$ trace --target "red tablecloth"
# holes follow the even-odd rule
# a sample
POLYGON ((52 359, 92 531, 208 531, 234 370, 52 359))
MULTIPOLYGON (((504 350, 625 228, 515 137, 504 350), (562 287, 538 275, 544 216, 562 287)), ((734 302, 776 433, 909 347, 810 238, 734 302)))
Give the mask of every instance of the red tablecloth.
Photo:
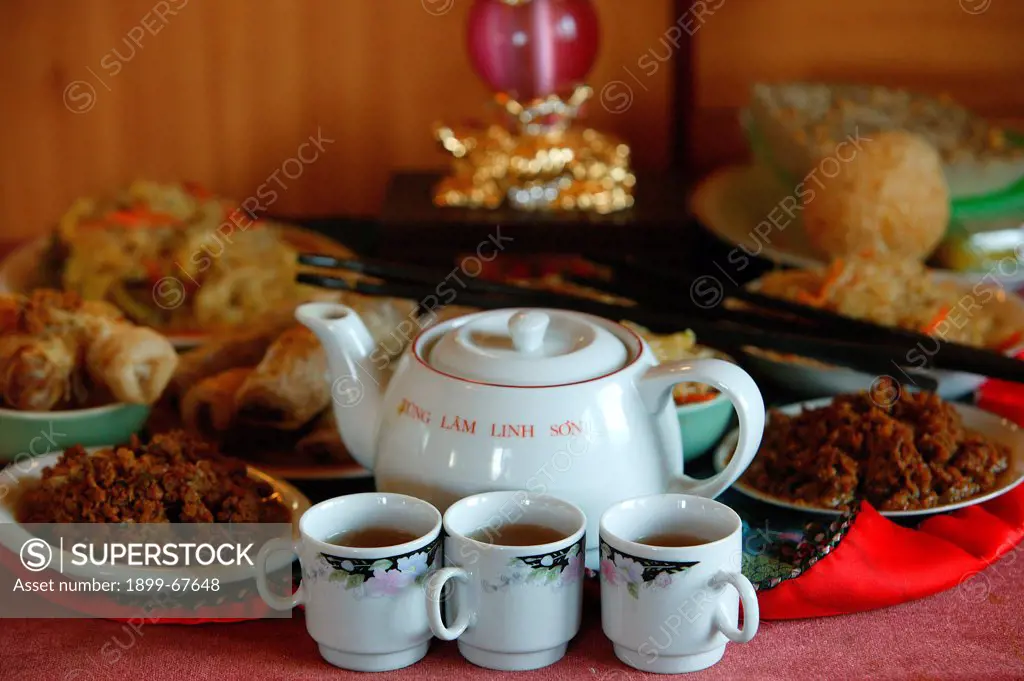
MULTIPOLYGON (((915 679, 983 679, 987 681, 1024 678, 1024 549, 1018 548, 960 587, 926 599, 871 612, 845 616, 763 623, 757 637, 747 645, 730 645, 722 662, 706 671, 687 676, 693 679, 915 679)), ((0 620, 0 678, 27 681, 117 680, 148 681, 195 679, 371 679, 368 675, 341 671, 322 662, 299 614, 292 619, 192 626, 144 626, 137 634, 121 624, 99 620, 0 620)), ((571 647, 568 656, 554 666, 534 672, 498 673, 477 668, 460 659, 455 644, 435 641, 428 657, 415 666, 378 678, 450 681, 463 678, 556 679, 563 681, 625 681, 655 678, 619 664, 600 628, 598 601, 590 594, 583 629, 571 647)))

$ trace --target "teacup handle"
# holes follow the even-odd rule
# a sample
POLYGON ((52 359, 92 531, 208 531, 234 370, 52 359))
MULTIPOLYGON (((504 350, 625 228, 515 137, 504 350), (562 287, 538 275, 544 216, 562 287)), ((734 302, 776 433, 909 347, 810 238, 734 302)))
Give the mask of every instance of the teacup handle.
POLYGON ((453 578, 465 583, 469 580, 468 573, 460 567, 449 567, 436 570, 427 581, 426 596, 426 603, 428 618, 431 630, 436 637, 445 641, 450 641, 459 638, 467 629, 472 618, 472 613, 465 607, 461 606, 451 627, 446 626, 442 620, 441 604, 443 599, 443 590, 446 583, 453 578))
POLYGON ((256 557, 256 581, 257 589, 262 599, 272 608, 276 610, 290 610, 306 601, 306 591, 304 586, 301 582, 296 591, 289 597, 283 597, 273 593, 269 588, 267 580, 267 559, 273 553, 279 551, 286 551, 297 555, 298 551, 297 543, 280 537, 272 539, 262 546, 256 557))
MULTIPOLYGON (((718 359, 701 359, 691 361, 666 363, 654 366, 645 372, 635 384, 649 413, 657 415, 665 408, 674 385, 684 382, 694 382, 712 385, 729 398, 737 414, 739 424, 737 450, 726 467, 716 475, 700 480, 683 475, 676 479, 674 488, 684 493, 713 499, 731 485, 747 468, 758 450, 764 430, 765 412, 763 398, 756 384, 749 374, 737 365, 718 359)), ((668 470, 677 470, 682 459, 680 451, 666 451, 667 456, 678 458, 668 470)))
POLYGON ((730 640, 737 643, 747 643, 756 635, 759 625, 759 606, 756 593, 750 581, 740 573, 730 572, 720 572, 710 581, 713 586, 722 586, 729 584, 733 586, 739 594, 742 605, 744 620, 742 628, 735 627, 731 624, 723 606, 719 603, 715 618, 715 626, 730 640))

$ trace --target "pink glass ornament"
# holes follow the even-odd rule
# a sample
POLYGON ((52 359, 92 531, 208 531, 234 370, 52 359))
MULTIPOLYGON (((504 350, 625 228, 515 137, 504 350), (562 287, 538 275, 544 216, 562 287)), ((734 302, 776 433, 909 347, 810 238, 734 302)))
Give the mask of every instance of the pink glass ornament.
POLYGON ((506 92, 522 103, 554 94, 565 96, 582 82, 596 59, 599 43, 598 19, 590 0, 529 0, 511 4, 506 0, 476 0, 470 11, 468 25, 468 47, 471 61, 479 75, 493 90, 506 92))

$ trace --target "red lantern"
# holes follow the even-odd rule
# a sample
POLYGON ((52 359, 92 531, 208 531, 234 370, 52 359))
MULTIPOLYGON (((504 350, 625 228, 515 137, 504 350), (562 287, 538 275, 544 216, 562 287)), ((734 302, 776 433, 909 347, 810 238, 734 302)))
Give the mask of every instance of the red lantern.
POLYGON ((581 84, 596 60, 599 43, 599 32, 597 15, 589 0, 477 0, 470 10, 468 26, 468 47, 471 60, 478 74, 495 91, 505 92, 525 105, 534 100, 552 95, 567 96, 581 84))

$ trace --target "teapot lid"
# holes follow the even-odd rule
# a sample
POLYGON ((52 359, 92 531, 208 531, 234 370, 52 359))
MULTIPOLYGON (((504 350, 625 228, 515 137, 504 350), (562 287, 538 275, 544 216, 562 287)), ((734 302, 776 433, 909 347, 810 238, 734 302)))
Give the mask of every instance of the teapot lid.
POLYGON ((626 365, 629 353, 623 342, 594 318, 570 311, 550 309, 505 309, 477 313, 469 316, 443 334, 433 347, 427 360, 432 367, 447 374, 473 381, 505 385, 541 387, 584 381, 611 373, 626 365))

